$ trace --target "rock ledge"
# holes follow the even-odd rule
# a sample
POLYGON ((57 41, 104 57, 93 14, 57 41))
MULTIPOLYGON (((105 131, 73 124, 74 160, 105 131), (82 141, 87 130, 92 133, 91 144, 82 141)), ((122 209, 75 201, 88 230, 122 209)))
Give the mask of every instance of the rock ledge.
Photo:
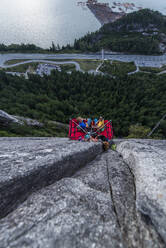
POLYGON ((0 217, 4 216, 12 210, 34 190, 44 187, 51 184, 64 177, 70 176, 83 166, 94 159, 99 154, 102 152, 102 147, 101 143, 89 143, 69 141, 67 138, 44 138, 46 139, 38 138, 0 138, 1 149, 0 152, 0 168, 1 172, 0 177, 0 217))

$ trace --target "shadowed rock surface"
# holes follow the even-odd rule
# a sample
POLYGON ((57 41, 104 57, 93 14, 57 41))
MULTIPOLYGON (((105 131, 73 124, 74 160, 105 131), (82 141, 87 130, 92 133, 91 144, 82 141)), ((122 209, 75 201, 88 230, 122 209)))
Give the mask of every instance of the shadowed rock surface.
POLYGON ((1 169, 0 178, 0 217, 4 216, 18 205, 20 201, 24 200, 34 189, 38 189, 53 183, 61 178, 72 175, 77 170, 93 159, 102 152, 102 147, 101 143, 96 144, 88 143, 85 144, 81 142, 80 143, 71 141, 67 139, 49 138, 50 139, 42 138, 0 138, 0 171, 1 169))
POLYGON ((155 183, 161 181, 160 189, 164 190, 164 180, 166 169, 163 162, 166 142, 158 141, 139 140, 135 141, 118 141, 118 152, 110 151, 104 153, 96 157, 96 154, 101 152, 101 144, 78 142, 72 142, 65 139, 28 139, 0 139, 0 144, 2 144, 0 158, 7 153, 8 157, 0 159, 0 164, 3 168, 3 173, 6 173, 6 183, 11 173, 11 177, 18 175, 18 171, 22 163, 21 175, 26 175, 28 171, 32 172, 36 166, 41 171, 45 168, 49 169, 50 161, 54 161, 56 169, 55 160, 64 160, 64 164, 60 165, 65 167, 67 174, 63 170, 62 177, 47 183, 41 183, 44 178, 39 174, 37 181, 33 180, 31 186, 36 183, 40 185, 40 190, 36 184, 36 189, 29 192, 24 202, 19 201, 16 209, 0 220, 0 248, 10 247, 25 248, 30 247, 34 248, 73 247, 93 247, 124 248, 128 247, 159 248, 164 248, 166 243, 163 237, 164 230, 163 223, 165 219, 165 197, 161 201, 154 195, 158 192, 155 183), (163 182, 161 179, 161 174, 155 170, 155 160, 158 168, 162 168, 163 182), (18 152, 29 153, 25 156, 17 155, 13 155, 14 150, 18 152), (161 219, 158 218, 158 207, 163 210, 161 219), (146 195, 154 203, 150 205, 145 199, 146 195), (156 151, 156 155, 150 160, 151 156, 150 153, 156 151), (72 153, 77 161, 74 166, 73 161, 72 153), (136 159, 131 161, 130 158, 137 155, 136 159), (146 214, 141 209, 146 206, 146 214), (20 159, 19 167, 15 162, 20 159), (144 162, 146 153, 148 159, 144 162), (5 164, 8 164, 7 168, 5 172, 5 164), (32 160, 31 164, 26 162, 32 160), (147 175, 146 170, 150 173, 147 175))

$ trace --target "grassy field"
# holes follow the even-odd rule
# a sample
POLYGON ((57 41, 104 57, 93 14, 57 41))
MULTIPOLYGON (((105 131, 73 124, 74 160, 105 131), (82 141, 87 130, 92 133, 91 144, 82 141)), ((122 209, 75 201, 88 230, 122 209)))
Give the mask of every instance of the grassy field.
POLYGON ((62 68, 61 69, 67 72, 70 71, 75 71, 75 65, 73 64, 65 64, 63 65, 58 65, 62 68))
POLYGON ((12 60, 9 60, 4 63, 4 65, 11 65, 16 64, 21 62, 25 62, 29 60, 30 59, 16 59, 12 60))
POLYGON ((139 67, 140 71, 154 73, 158 73, 162 72, 166 70, 166 65, 162 66, 161 68, 149 67, 139 67))
POLYGON ((4 71, 11 72, 16 72, 25 73, 29 67, 30 66, 33 72, 34 71, 35 71, 39 63, 33 62, 34 63, 29 63, 15 66, 11 68, 3 68, 4 71))
POLYGON ((100 67, 100 71, 104 72, 105 73, 111 74, 111 75, 115 76, 119 75, 119 72, 126 74, 132 72, 134 72, 136 70, 136 66, 135 66, 134 62, 129 62, 113 61, 105 61, 101 68, 100 67))
POLYGON ((96 70, 96 69, 101 62, 100 60, 91 59, 87 60, 88 59, 84 60, 86 59, 72 59, 60 60, 62 59, 56 60, 58 59, 54 60, 54 59, 50 61, 53 61, 61 62, 70 61, 77 62, 80 66, 80 67, 83 71, 88 72, 90 70, 96 70))
POLYGON ((91 70, 96 70, 96 69, 101 63, 101 61, 99 60, 74 60, 79 63, 80 67, 83 71, 87 72, 91 70))

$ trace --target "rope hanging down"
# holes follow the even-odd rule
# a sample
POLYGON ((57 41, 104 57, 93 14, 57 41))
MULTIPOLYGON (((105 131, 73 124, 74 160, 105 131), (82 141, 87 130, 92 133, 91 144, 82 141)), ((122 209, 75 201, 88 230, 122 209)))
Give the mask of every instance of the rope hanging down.
POLYGON ((152 130, 147 136, 150 137, 153 133, 159 126, 162 121, 166 118, 166 113, 161 119, 155 126, 152 130))

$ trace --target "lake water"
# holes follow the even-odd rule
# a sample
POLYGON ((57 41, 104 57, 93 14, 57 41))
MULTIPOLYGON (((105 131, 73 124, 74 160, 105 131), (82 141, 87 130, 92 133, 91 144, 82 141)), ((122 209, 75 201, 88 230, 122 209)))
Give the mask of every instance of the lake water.
POLYGON ((77 0, 0 0, 0 43, 10 44, 11 43, 33 43, 42 47, 48 48, 51 44, 53 40, 55 44, 64 45, 68 43, 73 43, 74 39, 80 37, 84 35, 89 31, 93 31, 97 30, 100 26, 99 22, 95 18, 90 12, 89 10, 83 11, 82 8, 77 6, 77 0))
MULTIPOLYGON (((51 45, 52 41, 56 44, 64 45, 68 43, 72 44, 75 38, 78 38, 84 35, 89 31, 90 32, 94 31, 100 28, 100 24, 89 10, 87 8, 85 11, 80 7, 77 6, 77 0, 1 0, 0 5, 0 43, 10 44, 13 43, 33 43, 42 47, 46 48, 51 45)), ((154 0, 134 0, 135 3, 140 3, 146 7, 153 7, 153 9, 165 10, 166 5, 164 0, 159 0, 155 2, 154 0), (161 4, 165 4, 165 6, 161 4)), ((111 3, 111 0, 99 0, 102 2, 107 2, 111 3)), ((121 0, 121 2, 127 1, 128 0, 121 0)), ((131 0, 127 2, 132 2, 131 0)))

